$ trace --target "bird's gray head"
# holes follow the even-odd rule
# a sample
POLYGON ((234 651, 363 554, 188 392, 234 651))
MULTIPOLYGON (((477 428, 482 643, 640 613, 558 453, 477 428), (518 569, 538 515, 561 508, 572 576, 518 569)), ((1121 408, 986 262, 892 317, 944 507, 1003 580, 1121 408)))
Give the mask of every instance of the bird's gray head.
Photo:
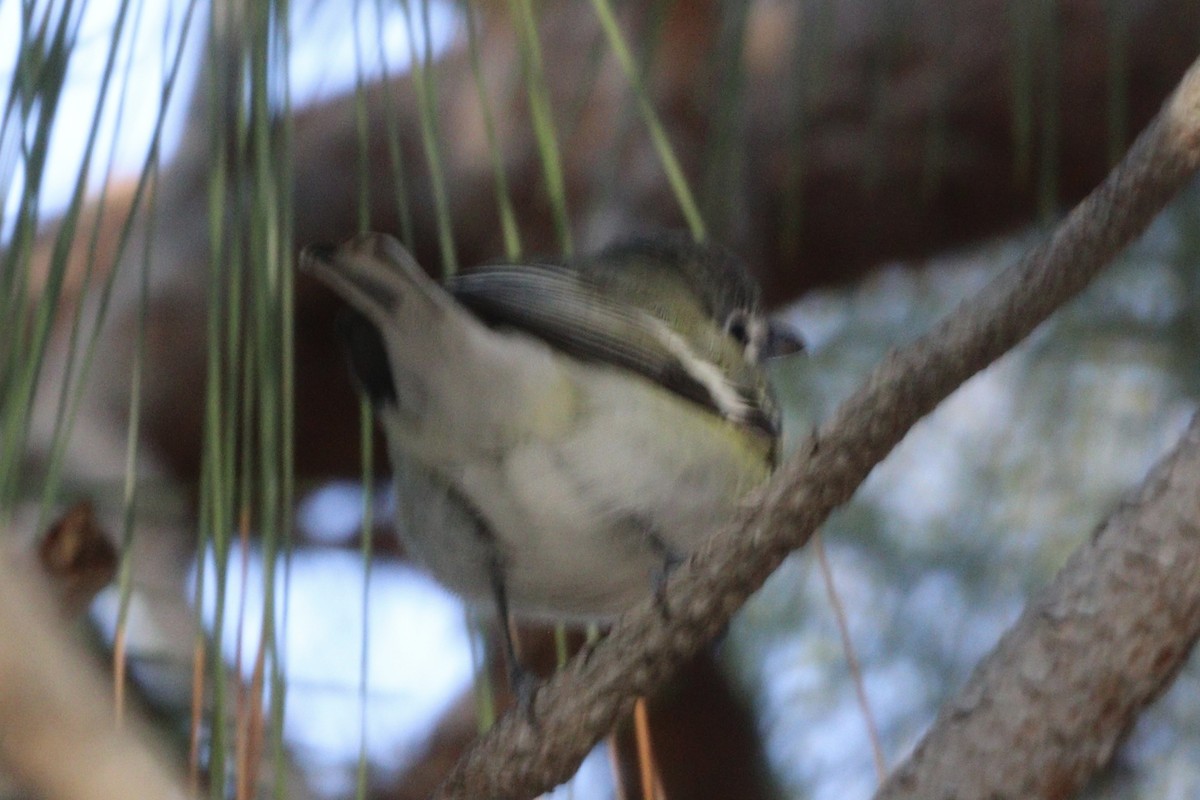
POLYGON ((624 240, 605 249, 584 264, 584 268, 593 274, 625 272, 634 262, 645 269, 660 271, 664 278, 677 278, 694 294, 705 312, 742 350, 750 363, 759 363, 767 359, 791 354, 803 350, 803 343, 797 335, 785 326, 771 321, 762 310, 760 290, 741 259, 729 249, 717 244, 696 242, 688 232, 670 231, 624 240))

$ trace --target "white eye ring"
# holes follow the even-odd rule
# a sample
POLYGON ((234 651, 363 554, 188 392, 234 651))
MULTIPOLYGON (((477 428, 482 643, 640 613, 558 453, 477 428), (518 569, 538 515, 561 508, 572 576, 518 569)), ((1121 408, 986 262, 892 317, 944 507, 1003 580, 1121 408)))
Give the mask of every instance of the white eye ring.
POLYGON ((742 346, 749 346, 751 339, 751 333, 745 313, 739 310, 731 313, 726 319, 725 328, 726 333, 739 342, 742 346))

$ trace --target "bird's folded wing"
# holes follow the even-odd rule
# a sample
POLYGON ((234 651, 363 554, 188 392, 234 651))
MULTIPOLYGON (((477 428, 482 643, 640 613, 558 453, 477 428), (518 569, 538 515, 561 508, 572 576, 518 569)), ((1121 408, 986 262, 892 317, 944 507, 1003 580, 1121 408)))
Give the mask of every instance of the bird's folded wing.
POLYGON ((555 348, 576 358, 631 370, 665 388, 712 411, 739 422, 752 422, 760 411, 753 407, 752 393, 729 383, 713 365, 704 362, 665 323, 639 308, 615 303, 573 270, 552 265, 489 266, 455 276, 445 284, 454 297, 490 327, 514 329, 535 336, 555 348))

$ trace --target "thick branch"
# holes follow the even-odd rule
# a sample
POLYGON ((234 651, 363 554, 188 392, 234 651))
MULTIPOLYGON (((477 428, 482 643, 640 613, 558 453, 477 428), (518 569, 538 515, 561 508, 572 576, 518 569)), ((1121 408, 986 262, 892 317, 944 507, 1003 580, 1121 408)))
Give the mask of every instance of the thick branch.
POLYGON ((884 458, 909 429, 959 385, 1011 348, 1078 291, 1152 220, 1200 165, 1200 63, 1193 65, 1167 105, 1105 182, 1070 214, 1051 237, 914 344, 890 354, 868 380, 802 448, 747 508, 739 521, 718 531, 688 562, 672 574, 666 593, 669 614, 648 602, 628 614, 592 652, 575 658, 546 684, 535 699, 536 724, 519 714, 509 714, 462 759, 441 789, 439 797, 530 797, 567 779, 593 745, 631 708, 634 696, 654 692, 686 657, 717 633, 790 551, 804 544, 833 508, 847 501, 875 465, 884 458))
POLYGON ((1149 476, 1135 502, 1121 507, 1095 536, 1076 551, 1048 589, 1029 606, 952 702, 945 705, 935 724, 906 763, 896 769, 876 798, 1053 798, 1073 796, 1108 759, 1141 710, 1155 699, 1180 669, 1200 633, 1200 447, 1200 415, 1196 415, 1184 440, 1149 476))

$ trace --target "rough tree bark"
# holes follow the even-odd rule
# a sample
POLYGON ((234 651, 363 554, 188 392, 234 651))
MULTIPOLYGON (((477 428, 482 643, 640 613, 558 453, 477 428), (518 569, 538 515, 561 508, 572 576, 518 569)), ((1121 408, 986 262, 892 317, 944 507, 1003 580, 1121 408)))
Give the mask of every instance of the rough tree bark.
POLYGON ((1052 582, 1029 606, 956 696, 945 704, 936 722, 906 762, 897 767, 878 793, 879 800, 1065 798, 1073 796, 1109 760, 1141 711, 1165 690, 1185 662, 1200 634, 1200 483, 1200 418, 1198 414, 1178 446, 1153 470, 1136 496, 1120 508, 1072 557, 1052 582))

